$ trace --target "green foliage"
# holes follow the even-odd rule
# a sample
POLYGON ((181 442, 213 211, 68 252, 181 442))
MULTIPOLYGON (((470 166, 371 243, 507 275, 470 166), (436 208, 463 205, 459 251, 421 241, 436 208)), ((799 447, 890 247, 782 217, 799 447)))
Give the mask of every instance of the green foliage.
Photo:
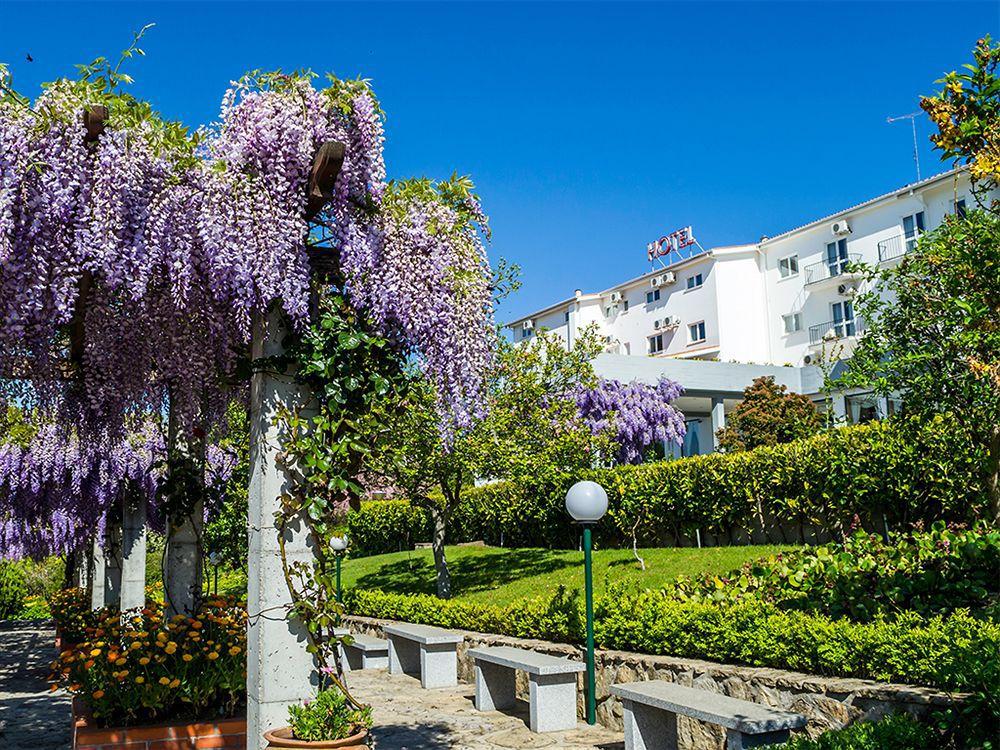
POLYGON ((844 383, 870 387, 879 394, 901 394, 905 412, 928 420, 943 412, 950 413, 966 435, 984 452, 980 480, 989 496, 991 517, 1000 522, 1000 216, 976 209, 964 217, 948 216, 941 226, 923 235, 915 248, 895 267, 871 272, 874 289, 858 299, 858 309, 868 328, 856 349, 844 383))
POLYGON ((378 554, 412 548, 415 543, 430 541, 430 527, 426 510, 405 500, 366 501, 362 505, 360 511, 349 513, 347 519, 347 534, 351 542, 350 554, 378 554))
POLYGON ((227 411, 225 435, 218 442, 218 446, 236 455, 236 465, 223 491, 220 505, 211 522, 206 525, 204 532, 205 551, 208 556, 216 556, 217 561, 232 568, 245 569, 247 561, 247 529, 250 450, 249 449, 249 419, 246 407, 242 403, 232 402, 227 411))
POLYGON ((782 444, 809 437, 819 432, 823 422, 822 417, 808 397, 787 391, 787 386, 775 384, 773 376, 763 376, 755 379, 744 391, 743 399, 733 412, 727 415, 726 426, 717 432, 720 449, 729 452, 745 451, 762 446, 782 444))
MULTIPOLYGON (((549 469, 511 481, 465 489, 462 504, 449 519, 449 542, 483 540, 490 544, 513 546, 574 547, 578 531, 567 520, 563 503, 566 490, 576 479, 587 478, 600 482, 609 492, 609 512, 596 529, 599 542, 613 545, 629 538, 640 514, 639 543, 648 546, 667 546, 689 540, 696 528, 727 540, 730 534, 782 542, 805 541, 804 530, 813 528, 839 538, 856 514, 864 529, 882 532, 884 518, 891 528, 904 528, 916 522, 932 523, 937 520, 968 522, 980 517, 985 506, 981 472, 982 454, 952 417, 937 414, 925 420, 897 420, 835 429, 805 440, 732 454, 712 454, 678 460, 576 472, 570 476, 549 469)), ((357 554, 398 550, 403 540, 426 541, 426 523, 400 505, 369 502, 347 518, 357 554)))
POLYGON ((0 620, 11 618, 19 614, 23 607, 25 599, 28 594, 23 565, 18 562, 0 560, 0 620))
POLYGON ((865 622, 906 611, 928 616, 946 614, 960 608, 984 609, 1000 596, 1000 532, 982 528, 971 530, 950 530, 938 522, 931 532, 894 535, 888 545, 878 536, 857 532, 843 543, 807 548, 770 559, 751 562, 725 576, 683 577, 671 588, 678 599, 688 601, 719 602, 752 599, 774 603, 783 609, 794 609, 865 622))
POLYGON ((935 731, 905 714, 894 714, 875 722, 858 722, 844 729, 826 732, 815 740, 803 736, 795 738, 781 746, 781 750, 925 750, 931 747, 939 746, 939 737, 935 731))
POLYGON ((338 689, 320 691, 314 699, 302 705, 290 705, 288 711, 294 739, 305 741, 332 741, 346 738, 363 729, 370 728, 372 724, 371 707, 367 706, 359 709, 352 706, 344 692, 338 689))
POLYGON ((524 599, 508 605, 497 605, 458 600, 444 600, 427 595, 392 594, 377 590, 351 589, 345 592, 345 608, 351 614, 369 617, 395 620, 527 638, 537 638, 561 642, 577 642, 583 635, 583 622, 578 591, 570 591, 559 585, 551 598, 524 599))

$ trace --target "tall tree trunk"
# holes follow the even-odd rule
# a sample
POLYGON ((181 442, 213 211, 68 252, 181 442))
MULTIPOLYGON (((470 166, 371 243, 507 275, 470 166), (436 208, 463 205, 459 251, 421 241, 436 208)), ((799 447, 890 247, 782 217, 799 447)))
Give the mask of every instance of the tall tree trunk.
POLYGON ((436 574, 437 597, 449 600, 451 596, 451 586, 450 575, 445 554, 445 539, 447 515, 446 510, 434 502, 430 502, 429 507, 432 523, 432 545, 436 574))
POLYGON ((1000 425, 994 425, 988 446, 987 485, 987 490, 990 503, 990 510, 994 525, 1000 525, 1000 425))

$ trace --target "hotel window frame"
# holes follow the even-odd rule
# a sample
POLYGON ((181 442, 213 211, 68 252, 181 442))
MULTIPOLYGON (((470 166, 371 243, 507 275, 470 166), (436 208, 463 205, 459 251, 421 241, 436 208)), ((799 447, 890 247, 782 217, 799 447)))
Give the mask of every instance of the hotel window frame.
POLYGON ((780 280, 797 277, 799 274, 799 258, 798 253, 794 253, 778 258, 777 265, 780 280), (794 270, 791 269, 794 263, 794 270))
POLYGON ((704 343, 707 339, 707 330, 704 319, 688 325, 688 342, 690 345, 704 343))

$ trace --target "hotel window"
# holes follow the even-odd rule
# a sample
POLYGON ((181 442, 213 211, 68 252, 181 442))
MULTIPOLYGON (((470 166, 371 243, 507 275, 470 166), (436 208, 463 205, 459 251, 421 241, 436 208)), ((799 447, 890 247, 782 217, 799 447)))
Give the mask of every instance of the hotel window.
POLYGON ((791 255, 783 258, 779 258, 778 263, 779 273, 781 278, 787 278, 798 275, 799 271, 797 254, 795 255, 791 255))
POLYGON ((530 329, 522 329, 521 334, 521 338, 523 339, 527 339, 531 337, 533 333, 533 330, 529 328, 530 329))
POLYGON ((841 239, 827 244, 826 257, 826 261, 829 271, 829 276, 832 277, 838 276, 846 272, 848 262, 847 243, 846 239, 841 239))
POLYGON ((966 200, 963 198, 954 201, 954 209, 953 213, 960 217, 965 217, 967 211, 966 200))
POLYGON ((703 284, 703 273, 699 273, 692 276, 688 277, 687 282, 687 289, 693 289, 701 287, 703 284))
POLYGON ((845 406, 849 423, 854 424, 861 424, 878 419, 878 398, 872 393, 849 395, 845 397, 845 406))
POLYGON ((854 336, 856 332, 855 317, 853 307, 853 303, 850 301, 832 303, 833 326, 832 326, 837 338, 854 336))
POLYGON ((568 324, 570 319, 570 313, 571 312, 567 311, 564 314, 564 322, 568 324))
POLYGON ((925 227, 924 222, 924 212, 917 212, 917 213, 903 217, 902 224, 903 226, 906 252, 911 252, 914 248, 920 235, 924 232, 925 227))
POLYGON ((622 303, 622 312, 628 312, 629 308, 629 300, 625 299, 622 303))
POLYGON ((660 301, 660 289, 650 291, 646 293, 646 304, 651 304, 656 301, 660 301))
POLYGON ((706 329, 704 320, 689 325, 689 343, 699 343, 705 341, 706 337, 706 329))
POLYGON ((801 319, 801 314, 796 312, 788 314, 782 316, 783 325, 785 334, 789 334, 801 331, 802 330, 801 319))
POLYGON ((653 336, 648 337, 648 350, 649 354, 655 354, 663 351, 663 338, 661 333, 653 336))

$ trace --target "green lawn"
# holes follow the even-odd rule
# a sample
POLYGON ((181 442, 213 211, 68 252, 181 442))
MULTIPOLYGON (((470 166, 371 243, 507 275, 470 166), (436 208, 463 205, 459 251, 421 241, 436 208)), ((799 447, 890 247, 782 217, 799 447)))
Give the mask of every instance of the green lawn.
MULTIPOLYGON (((571 588, 582 588, 582 553, 574 551, 449 546, 446 553, 452 578, 453 595, 457 598, 494 603, 504 603, 525 597, 548 596, 561 584, 571 588)), ((625 580, 642 587, 657 588, 682 574, 721 573, 740 567, 747 560, 774 555, 792 547, 770 546, 746 547, 678 548, 641 549, 640 553, 647 564, 644 572, 629 550, 602 550, 594 553, 594 578, 596 591, 604 590, 607 578, 625 580)), ((430 548, 345 560, 342 571, 344 587, 376 588, 391 592, 432 594, 436 591, 432 553, 430 548)))

